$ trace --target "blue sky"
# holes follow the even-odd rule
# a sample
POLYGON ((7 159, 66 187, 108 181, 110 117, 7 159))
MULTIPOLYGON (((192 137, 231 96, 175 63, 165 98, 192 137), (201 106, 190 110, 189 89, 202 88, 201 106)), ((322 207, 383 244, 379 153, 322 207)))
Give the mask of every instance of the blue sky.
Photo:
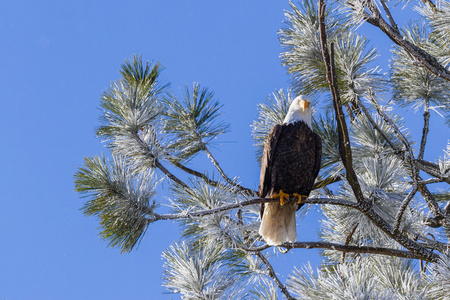
MULTIPOLYGON (((257 189, 259 171, 252 144, 250 123, 256 118, 256 105, 277 89, 289 87, 289 78, 279 60, 280 48, 277 35, 284 19, 283 10, 289 8, 289 1, 212 1, 208 0, 122 1, 17 1, 0 2, 0 107, 0 135, 2 142, 0 161, 0 185, 2 189, 0 219, 0 299, 178 299, 178 295, 170 295, 161 285, 162 260, 161 252, 179 238, 176 223, 160 222, 152 225, 139 248, 129 254, 121 254, 118 249, 109 248, 98 236, 98 221, 94 218, 86 218, 80 211, 83 201, 74 191, 73 175, 83 163, 83 157, 96 155, 105 150, 94 134, 99 114, 99 97, 112 81, 118 79, 120 64, 134 54, 142 54, 143 60, 160 61, 165 68, 161 75, 178 95, 185 86, 195 81, 211 89, 224 105, 223 116, 231 125, 231 132, 223 136, 213 151, 229 176, 240 176, 243 185, 257 189)), ((280 273, 285 274, 309 261, 315 266, 320 259, 316 250, 297 250, 272 258, 280 273)), ((308 232, 300 232, 300 240, 313 240, 317 221, 307 216, 308 232)), ((441 137, 430 158, 436 159, 447 141, 441 137)), ((421 122, 411 122, 412 127, 421 126, 421 122)))

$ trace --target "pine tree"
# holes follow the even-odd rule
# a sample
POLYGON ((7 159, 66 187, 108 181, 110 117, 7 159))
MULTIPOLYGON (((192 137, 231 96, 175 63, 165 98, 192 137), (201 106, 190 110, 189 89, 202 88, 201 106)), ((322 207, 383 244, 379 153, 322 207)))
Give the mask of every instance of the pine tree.
POLYGON ((292 90, 277 90, 256 108, 259 115, 252 125, 256 159, 260 159, 265 140, 272 126, 282 122, 292 99, 300 93, 314 99, 314 130, 322 137, 323 149, 321 170, 312 193, 299 213, 306 214, 309 207, 320 207, 320 233, 315 241, 286 243, 274 249, 266 244, 258 234, 260 204, 278 199, 259 199, 256 191, 241 185, 236 178, 230 178, 211 152, 211 141, 229 130, 229 125, 220 120, 222 106, 214 97, 214 93, 197 83, 186 87, 182 97, 172 94, 170 85, 161 81, 162 66, 158 63, 144 63, 141 56, 135 56, 121 66, 121 79, 111 84, 101 97, 101 125, 96 132, 106 143, 109 153, 88 158, 75 175, 76 191, 87 198, 82 212, 99 217, 102 238, 125 253, 133 250, 144 236, 151 223, 175 219, 181 226, 182 239, 162 253, 164 261, 164 286, 184 299, 364 299, 446 299, 450 293, 450 257, 448 251, 450 232, 450 143, 433 162, 424 159, 430 129, 430 118, 450 118, 450 2, 425 0, 421 3, 401 3, 405 8, 419 13, 423 21, 399 28, 391 11, 396 4, 382 0, 352 0, 331 2, 303 0, 285 13, 285 26, 278 32, 282 48, 281 60, 292 80, 292 90), (300 248, 319 248, 323 257, 322 266, 298 265, 283 283, 269 257, 289 251, 306 251, 300 248), (382 31, 394 44, 388 73, 383 73, 378 65, 379 53, 358 30, 363 26, 382 31), (417 145, 399 113, 403 109, 412 109, 423 116, 423 129, 417 145), (217 174, 189 167, 188 163, 202 152, 217 174), (160 205, 166 197, 172 212, 162 214, 160 205), (165 197, 160 196, 162 183, 169 187, 165 197))

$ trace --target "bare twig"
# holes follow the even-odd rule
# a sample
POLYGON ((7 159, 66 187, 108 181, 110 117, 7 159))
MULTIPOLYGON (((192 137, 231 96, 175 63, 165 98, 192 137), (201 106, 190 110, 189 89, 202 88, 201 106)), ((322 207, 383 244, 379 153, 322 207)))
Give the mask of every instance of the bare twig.
POLYGON ((336 116, 339 141, 339 149, 340 155, 346 170, 346 177, 353 191, 358 202, 365 202, 363 194, 356 175, 353 169, 352 162, 352 156, 349 136, 344 113, 343 112, 338 88, 334 62, 334 46, 331 42, 331 54, 328 52, 327 39, 325 27, 325 4, 323 0, 319 0, 319 23, 320 39, 323 59, 326 67, 326 76, 330 89, 333 100, 333 104, 336 116))
POLYGON ((153 154, 150 150, 149 147, 141 138, 137 133, 132 133, 132 136, 138 144, 141 150, 152 160, 153 160, 154 166, 155 167, 162 171, 165 175, 173 181, 182 186, 186 188, 190 187, 180 179, 177 177, 161 164, 157 158, 153 154))
POLYGON ((430 179, 418 181, 418 184, 421 185, 425 185, 434 183, 438 183, 446 181, 444 179, 436 178, 430 178, 430 179))
MULTIPOLYGON (((213 214, 225 211, 243 207, 254 204, 259 204, 269 202, 279 202, 279 199, 275 198, 257 198, 253 199, 247 200, 241 202, 235 203, 212 209, 193 212, 189 212, 173 214, 157 214, 152 211, 149 214, 148 218, 150 222, 161 220, 171 220, 191 218, 195 218, 213 214)), ((359 207, 357 203, 345 200, 340 199, 324 198, 309 198, 302 200, 303 203, 320 204, 339 205, 356 208, 359 207)), ((299 199, 292 197, 287 201, 296 201, 299 199)))
POLYGON ((252 190, 243 187, 238 184, 229 178, 222 169, 217 161, 209 150, 206 146, 207 145, 201 144, 203 145, 202 149, 206 154, 220 174, 225 180, 228 184, 237 188, 242 191, 243 191, 248 195, 254 195, 252 190))
POLYGON ((358 103, 364 114, 371 124, 380 134, 386 141, 394 151, 399 152, 401 152, 401 148, 400 150, 387 136, 376 123, 373 119, 368 110, 358 98, 358 103))
POLYGON ((425 99, 424 114, 423 113, 424 121, 424 125, 422 135, 421 143, 419 153, 417 159, 422 160, 424 155, 425 147, 427 141, 427 137, 429 132, 429 121, 430 117, 429 108, 429 99, 427 98, 425 99))
POLYGON ((279 279, 276 274, 272 266, 265 256, 259 251, 255 252, 255 253, 261 260, 266 266, 268 271, 268 276, 272 278, 275 282, 281 291, 286 297, 287 299, 294 300, 295 298, 291 296, 288 290, 287 289, 279 279))
POLYGON ((160 160, 155 159, 155 166, 160 170, 169 178, 173 181, 182 186, 186 188, 189 188, 189 186, 182 181, 182 180, 177 177, 166 168, 158 161, 160 160))
MULTIPOLYGON (((185 165, 181 164, 178 160, 172 159, 168 160, 175 166, 181 170, 189 174, 197 177, 202 179, 204 181, 209 185, 214 187, 218 187, 224 189, 226 186, 217 181, 211 179, 203 173, 197 171, 185 166, 185 165)), ((246 195, 250 196, 254 196, 258 193, 252 189, 246 188, 238 184, 234 183, 233 187, 234 186, 246 195)))
POLYGON ((396 241, 401 245, 421 259, 429 261, 437 261, 438 257, 437 255, 422 245, 412 240, 405 235, 398 231, 394 232, 390 224, 373 211, 370 207, 360 205, 358 208, 363 213, 379 228, 383 231, 390 237, 396 241))
MULTIPOLYGON (((347 246, 350 242, 358 226, 358 225, 357 223, 347 237, 344 245, 347 246)), ((346 250, 345 252, 345 249, 342 253, 342 257, 341 262, 344 263, 345 259, 346 250)))
POLYGON ((399 32, 398 27, 393 18, 385 1, 386 0, 382 0, 380 1, 387 16, 392 27, 398 34, 399 32))
MULTIPOLYGON (((297 248, 301 248, 312 249, 317 248, 349 252, 355 253, 378 254, 392 256, 409 258, 416 259, 422 259, 422 256, 417 255, 410 251, 401 250, 389 248, 379 247, 363 246, 345 245, 333 243, 323 242, 296 242, 294 243, 286 243, 280 246, 289 249, 297 248)), ((431 259, 430 261, 437 261, 437 256, 435 259, 431 259)))
POLYGON ((417 192, 418 188, 417 185, 414 185, 412 189, 408 194, 406 198, 403 200, 402 204, 397 213, 394 225, 394 232, 397 232, 399 229, 402 217, 404 212, 409 204, 409 203, 417 192))
POLYGON ((416 164, 418 168, 430 175, 440 179, 450 184, 450 176, 443 176, 440 171, 439 167, 440 166, 436 164, 428 161, 420 160, 416 160, 414 163, 416 164))

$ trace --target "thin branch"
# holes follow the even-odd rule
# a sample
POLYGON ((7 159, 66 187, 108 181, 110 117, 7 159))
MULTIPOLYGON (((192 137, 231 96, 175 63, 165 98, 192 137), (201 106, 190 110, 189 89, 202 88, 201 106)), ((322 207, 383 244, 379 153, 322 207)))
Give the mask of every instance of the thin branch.
POLYGON ((148 145, 143 141, 137 133, 132 133, 132 137, 135 139, 139 146, 145 153, 150 159, 154 161, 154 166, 160 170, 169 178, 173 181, 182 186, 186 188, 190 187, 180 179, 177 177, 161 164, 159 161, 153 154, 149 149, 148 145))
POLYGON ((286 297, 287 299, 294 300, 295 298, 291 296, 288 290, 287 289, 279 279, 276 274, 272 266, 265 256, 259 251, 255 252, 255 253, 261 260, 266 266, 268 271, 268 276, 272 278, 275 282, 281 291, 286 297))
POLYGON ((406 148, 406 152, 409 157, 409 163, 412 172, 413 188, 416 188, 420 191, 428 205, 434 216, 441 216, 443 215, 442 211, 434 198, 425 185, 420 185, 417 183, 423 179, 419 175, 419 171, 417 166, 415 162, 417 161, 414 157, 413 151, 411 146, 406 138, 397 126, 384 112, 376 101, 371 90, 369 90, 369 97, 372 102, 378 113, 390 126, 406 148))
POLYGON ((390 224, 373 211, 373 209, 364 205, 359 205, 358 209, 364 214, 379 228, 383 231, 390 237, 396 241, 401 245, 419 257, 424 260, 431 261, 437 261, 438 255, 434 253, 422 245, 412 240, 405 235, 398 231, 394 232, 390 224))
POLYGON ((342 105, 339 94, 334 62, 334 44, 331 42, 331 54, 328 52, 327 39, 325 27, 325 4, 323 0, 319 0, 319 26, 322 55, 326 68, 326 75, 333 101, 333 104, 336 116, 339 141, 339 149, 340 155, 346 170, 346 177, 353 191, 358 202, 364 202, 364 197, 356 175, 352 165, 352 156, 349 136, 344 114, 342 109, 342 105))
POLYGON ((373 93, 371 89, 369 89, 369 97, 372 102, 378 113, 384 120, 389 125, 400 140, 404 145, 406 149, 410 159, 413 176, 413 180, 415 180, 417 175, 418 175, 418 171, 414 163, 411 163, 415 160, 412 148, 410 144, 406 138, 394 122, 385 113, 381 108, 381 107, 375 99, 373 93))
POLYGON ((438 165, 434 163, 422 160, 417 160, 413 162, 423 171, 430 175, 440 179, 450 184, 450 176, 442 176, 438 165))
POLYGON ((160 160, 155 159, 155 166, 160 170, 169 178, 173 181, 182 186, 186 188, 188 188, 190 187, 186 184, 180 179, 173 174, 158 161, 160 160))
MULTIPOLYGON (((439 206, 436 200, 432 194, 429 190, 426 185, 418 185, 418 189, 421 194, 427 203, 434 217, 440 217, 438 218, 444 217, 444 214, 442 210, 439 206)), ((419 180, 421 181, 421 179, 419 176, 419 180)))
POLYGON ((409 192, 407 196, 402 203, 402 204, 397 213, 394 225, 394 232, 397 232, 399 229, 402 217, 404 212, 409 204, 409 203, 417 192, 418 188, 416 184, 414 184, 413 189, 409 192))
POLYGON ((417 159, 422 160, 424 155, 425 147, 427 141, 427 137, 429 132, 429 121, 430 117, 429 108, 429 99, 425 99, 425 104, 423 118, 424 116, 424 124, 421 141, 419 154, 417 159))
MULTIPOLYGON (((434 183, 438 183, 446 181, 444 179, 436 178, 430 178, 430 179, 418 181, 418 185, 425 185, 434 183)), ((413 182, 409 182, 407 183, 411 183, 413 182)))
POLYGON ((385 12, 393 29, 398 33, 399 33, 398 27, 393 18, 385 1, 386 0, 380 0, 380 1, 385 12))
MULTIPOLYGON (((224 189, 225 187, 224 185, 217 181, 211 179, 203 173, 199 172, 188 167, 187 167, 179 162, 179 161, 172 158, 168 160, 176 167, 185 172, 189 174, 197 177, 200 178, 209 185, 215 187, 221 188, 224 189)), ((235 183, 234 186, 244 193, 244 194, 249 196, 253 196, 257 194, 257 192, 251 189, 247 188, 235 183)))
MULTIPOLYGON (((345 246, 347 246, 350 242, 352 238, 352 237, 356 230, 359 224, 356 224, 352 230, 347 237, 345 242, 345 246)), ((341 262, 344 263, 345 259, 346 250, 342 252, 342 257, 341 262)))
POLYGON ((202 150, 206 153, 208 157, 219 172, 222 177, 223 178, 224 178, 226 182, 232 186, 233 186, 244 192, 248 195, 254 195, 252 190, 243 187, 238 184, 229 178, 222 169, 217 161, 209 150, 206 146, 207 145, 202 144, 202 150))
POLYGON ((379 28, 395 43, 400 46, 408 53, 413 57, 423 66, 429 71, 435 75, 447 81, 450 81, 450 71, 440 64, 436 58, 428 53, 422 49, 413 44, 392 27, 382 18, 380 12, 375 4, 372 0, 368 0, 365 2, 368 9, 372 15, 366 20, 371 24, 379 28))
MULTIPOLYGON (((333 243, 323 242, 296 242, 294 243, 286 243, 280 246, 287 249, 300 248, 312 249, 316 248, 357 253, 373 254, 377 254, 416 259, 423 259, 423 257, 416 254, 410 251, 387 248, 381 247, 363 246, 345 245, 333 243)), ((437 255, 436 258, 428 260, 433 262, 437 261, 437 255)))
POLYGON ((368 110, 358 98, 358 104, 371 124, 380 134, 386 141, 395 152, 401 152, 401 148, 400 150, 388 137, 381 129, 376 123, 373 119, 368 110))

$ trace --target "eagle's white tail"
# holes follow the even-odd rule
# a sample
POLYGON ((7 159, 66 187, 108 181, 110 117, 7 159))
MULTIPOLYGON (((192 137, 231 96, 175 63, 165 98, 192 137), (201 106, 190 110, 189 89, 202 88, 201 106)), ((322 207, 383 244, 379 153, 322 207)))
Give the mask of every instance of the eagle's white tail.
POLYGON ((286 204, 282 206, 278 203, 275 203, 266 203, 259 230, 260 235, 264 238, 268 245, 279 245, 285 242, 295 242, 297 239, 295 214, 298 207, 297 203, 286 204))

